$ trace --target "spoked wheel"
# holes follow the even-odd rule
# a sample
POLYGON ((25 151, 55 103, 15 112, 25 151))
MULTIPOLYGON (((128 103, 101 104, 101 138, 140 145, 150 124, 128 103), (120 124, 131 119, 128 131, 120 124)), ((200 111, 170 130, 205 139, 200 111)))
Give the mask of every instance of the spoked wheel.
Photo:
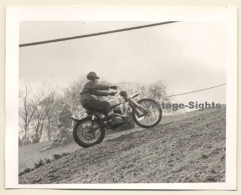
POLYGON ((138 113, 134 111, 132 113, 133 118, 137 125, 144 128, 150 128, 155 126, 159 124, 162 118, 162 111, 160 105, 155 101, 151 99, 142 99, 138 101, 139 106, 140 104, 141 109, 137 109, 138 113))
POLYGON ((100 123, 97 121, 91 121, 90 119, 86 119, 86 120, 79 122, 78 121, 74 128, 73 133, 74 140, 75 140, 77 144, 85 148, 90 147, 97 144, 102 142, 104 138, 105 134, 105 130, 104 129, 100 127, 100 123))

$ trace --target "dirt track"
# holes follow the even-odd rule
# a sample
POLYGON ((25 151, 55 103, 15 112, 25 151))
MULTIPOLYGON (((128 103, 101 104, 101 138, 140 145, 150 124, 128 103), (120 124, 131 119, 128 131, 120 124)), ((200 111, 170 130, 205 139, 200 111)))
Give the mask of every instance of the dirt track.
POLYGON ((225 182, 225 141, 226 127, 225 120, 226 111, 223 107, 222 109, 195 112, 193 116, 180 120, 160 125, 151 129, 132 133, 108 140, 96 146, 86 149, 81 149, 60 159, 53 161, 19 177, 19 183, 25 184, 32 183, 39 183, 43 184, 56 183, 149 183, 157 183, 192 182, 196 183, 205 182, 225 182))

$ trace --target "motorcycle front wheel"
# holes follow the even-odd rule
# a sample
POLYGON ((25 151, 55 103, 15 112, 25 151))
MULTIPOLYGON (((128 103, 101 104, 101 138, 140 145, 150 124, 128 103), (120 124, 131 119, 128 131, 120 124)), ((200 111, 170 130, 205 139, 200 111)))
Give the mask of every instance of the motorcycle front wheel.
POLYGON ((77 122, 76 124, 73 131, 73 136, 76 143, 80 146, 86 148, 93 146, 102 142, 105 136, 105 131, 103 127, 102 129, 100 122, 96 121, 93 121, 89 119, 88 119, 77 122))
POLYGON ((143 128, 149 128, 154 127, 159 124, 162 118, 162 110, 159 104, 155 101, 151 99, 142 99, 137 102, 141 108, 142 108, 140 112, 133 111, 132 114, 133 119, 137 125, 143 128), (140 115, 141 113, 141 117, 140 115))

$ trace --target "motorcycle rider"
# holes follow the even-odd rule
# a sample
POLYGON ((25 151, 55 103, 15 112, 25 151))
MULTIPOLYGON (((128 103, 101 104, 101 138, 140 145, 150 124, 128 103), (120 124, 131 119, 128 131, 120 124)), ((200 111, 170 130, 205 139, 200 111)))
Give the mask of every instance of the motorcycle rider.
POLYGON ((105 90, 113 89, 117 90, 117 86, 110 86, 98 84, 97 80, 100 79, 95 72, 88 72, 87 77, 88 81, 83 85, 82 90, 80 94, 80 101, 83 107, 88 110, 101 111, 105 111, 110 118, 113 126, 116 126, 124 123, 121 119, 121 121, 116 118, 109 102, 105 101, 98 100, 93 96, 109 96, 107 95, 113 96, 117 93, 116 92, 112 92, 104 91, 105 90))

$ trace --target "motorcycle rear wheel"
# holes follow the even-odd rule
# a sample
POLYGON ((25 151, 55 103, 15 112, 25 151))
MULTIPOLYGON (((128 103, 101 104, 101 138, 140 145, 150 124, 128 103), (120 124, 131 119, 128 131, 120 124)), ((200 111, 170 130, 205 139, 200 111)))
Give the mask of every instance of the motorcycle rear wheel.
POLYGON ((101 126, 100 122, 96 120, 93 122, 93 126, 95 130, 92 130, 91 127, 92 120, 90 119, 84 119, 86 120, 78 121, 76 124, 73 131, 73 136, 76 143, 80 146, 86 148, 93 146, 102 142, 105 136, 105 129, 102 127, 101 126))
POLYGON ((159 124, 162 118, 162 110, 160 106, 156 101, 151 99, 145 98, 146 99, 142 99, 137 102, 141 107, 142 108, 147 111, 147 114, 141 117, 138 117, 138 114, 134 111, 133 110, 132 114, 133 119, 137 125, 143 128, 149 128, 154 127, 159 124))

